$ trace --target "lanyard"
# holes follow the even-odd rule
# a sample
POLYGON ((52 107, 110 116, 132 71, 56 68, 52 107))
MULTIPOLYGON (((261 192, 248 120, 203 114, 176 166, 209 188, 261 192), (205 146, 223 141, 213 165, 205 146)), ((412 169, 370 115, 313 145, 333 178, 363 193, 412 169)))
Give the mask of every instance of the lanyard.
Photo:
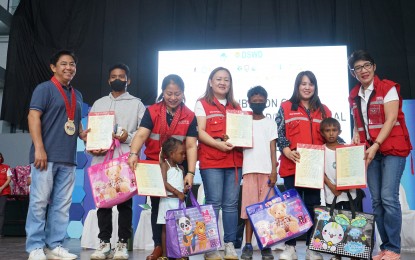
POLYGON ((74 117, 76 108, 76 99, 75 92, 73 88, 71 88, 71 104, 69 104, 69 101, 67 96, 64 91, 62 86, 55 77, 54 75, 51 79, 51 80, 54 84, 60 93, 63 98, 65 103, 66 111, 68 118, 68 120, 73 121, 74 121, 74 117))

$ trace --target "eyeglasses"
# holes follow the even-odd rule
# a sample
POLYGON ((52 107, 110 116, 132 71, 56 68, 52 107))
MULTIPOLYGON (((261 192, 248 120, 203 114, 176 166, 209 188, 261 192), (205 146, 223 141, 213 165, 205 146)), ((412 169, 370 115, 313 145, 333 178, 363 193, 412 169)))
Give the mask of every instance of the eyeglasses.
POLYGON ((362 72, 363 68, 367 69, 365 70, 370 70, 373 66, 374 65, 370 62, 366 62, 368 63, 363 64, 363 66, 357 66, 350 70, 358 73, 362 72))

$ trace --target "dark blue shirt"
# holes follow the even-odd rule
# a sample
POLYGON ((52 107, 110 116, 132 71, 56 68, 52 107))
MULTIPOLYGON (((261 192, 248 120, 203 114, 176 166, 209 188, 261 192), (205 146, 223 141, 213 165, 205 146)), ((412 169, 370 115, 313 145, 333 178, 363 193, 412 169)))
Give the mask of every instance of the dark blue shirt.
MULTIPOLYGON (((76 165, 76 150, 82 106, 83 102, 81 93, 75 89, 76 99, 76 108, 74 124, 76 129, 75 134, 71 136, 65 133, 64 126, 68 119, 64 100, 58 89, 56 87, 51 81, 47 81, 40 84, 36 87, 33 93, 30 105, 30 109, 37 110, 42 112, 41 119, 41 129, 43 142, 47 156, 47 161, 50 162, 67 163, 76 165)), ((70 104, 71 102, 71 88, 62 87, 68 98, 70 104)), ((30 151, 30 163, 34 163, 34 146, 33 142, 30 151)))

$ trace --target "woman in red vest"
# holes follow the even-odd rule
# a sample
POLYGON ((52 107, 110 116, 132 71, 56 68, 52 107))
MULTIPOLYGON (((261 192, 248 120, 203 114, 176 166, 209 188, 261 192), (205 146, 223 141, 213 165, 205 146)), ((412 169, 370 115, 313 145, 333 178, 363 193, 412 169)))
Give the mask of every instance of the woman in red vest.
MULTIPOLYGON (((279 110, 276 118, 276 122, 278 126, 278 136, 277 145, 281 153, 280 162, 279 174, 284 180, 284 185, 286 189, 290 189, 294 188, 295 174, 295 163, 300 161, 300 154, 296 151, 297 143, 322 145, 325 141, 320 133, 320 123, 324 118, 331 117, 331 112, 326 106, 322 104, 319 98, 317 80, 314 74, 310 71, 303 71, 298 74, 295 81, 292 97, 288 100, 282 103, 279 110)), ((320 205, 320 190, 308 188, 296 188, 298 192, 302 197, 307 208, 313 220, 314 218, 314 205, 320 205)), ((296 244, 296 239, 292 239, 285 242, 286 246, 285 250, 281 253, 279 259, 289 260, 298 258, 295 248, 296 244)), ((321 260, 323 259, 322 255, 308 249, 306 251, 306 259, 321 260)), ((310 240, 312 228, 307 233, 307 238, 306 245, 308 245, 310 240)))
MULTIPOLYGON (((172 74, 164 78, 162 84, 162 94, 157 98, 157 103, 148 107, 142 119, 138 130, 132 141, 130 151, 128 163, 132 169, 135 169, 139 158, 139 154, 144 143, 146 147, 144 152, 147 160, 159 161, 159 155, 162 143, 170 137, 173 137, 185 142, 187 163, 184 167, 187 173, 184 180, 187 185, 192 186, 197 158, 197 122, 194 114, 184 103, 184 82, 178 75, 172 74)), ((155 260, 163 255, 161 239, 162 225, 157 224, 157 220, 160 198, 158 197, 151 197, 152 208, 151 211, 151 220, 155 250, 145 259, 150 260, 155 260)))
POLYGON ((0 152, 0 237, 4 236, 3 235, 3 227, 5 215, 5 209, 7 196, 11 194, 11 190, 9 185, 11 180, 11 170, 9 166, 5 164, 3 164, 4 160, 3 156, 0 152))
POLYGON ((380 254, 372 258, 376 260, 385 259, 391 260, 400 259, 402 215, 399 198, 399 190, 400 180, 404 170, 407 156, 412 148, 402 109, 402 101, 399 84, 385 79, 381 80, 375 75, 376 67, 374 59, 365 51, 360 50, 352 53, 348 61, 351 73, 359 82, 350 92, 349 101, 355 124, 353 138, 353 143, 358 144, 362 143, 366 144, 365 158, 367 167, 367 180, 371 196, 373 213, 382 242, 380 254))
MULTIPOLYGON (((199 165, 206 198, 206 204, 212 204, 217 216, 219 216, 219 210, 222 209, 222 215, 224 230, 225 254, 225 259, 238 259, 234 246, 236 239, 238 216, 238 202, 241 176, 242 158, 242 152, 224 140, 226 128, 226 110, 241 110, 239 104, 234 100, 232 78, 228 69, 222 67, 218 67, 211 72, 208 81, 205 94, 196 102, 195 111, 198 123, 199 139, 198 153, 199 165)), ((209 253, 205 254, 205 259, 222 259, 217 250, 209 253)))

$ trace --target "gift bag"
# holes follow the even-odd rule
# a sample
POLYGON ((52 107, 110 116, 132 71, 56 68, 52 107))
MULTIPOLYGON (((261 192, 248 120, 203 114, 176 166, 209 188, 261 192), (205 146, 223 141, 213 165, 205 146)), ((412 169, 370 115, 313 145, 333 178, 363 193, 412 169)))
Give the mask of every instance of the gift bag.
POLYGON ((316 206, 314 207, 315 215, 315 224, 309 247, 309 249, 326 253, 339 255, 351 258, 371 259, 371 255, 374 243, 374 215, 366 213, 356 212, 351 195, 348 191, 347 193, 352 210, 337 210, 335 207, 337 197, 335 197, 331 206, 332 207, 316 206))
POLYGON ((168 210, 166 213, 166 241, 167 257, 180 258, 215 250, 221 247, 220 236, 215 213, 212 205, 199 205, 193 194, 189 190, 189 195, 191 199, 192 207, 185 208, 185 203, 180 201, 179 209, 173 210, 168 210))
POLYGON ((311 228, 313 224, 309 214, 301 198, 295 189, 291 189, 281 193, 276 186, 270 189, 264 201, 259 203, 254 204, 247 207, 246 211, 250 221, 260 249, 268 248, 277 243, 291 239, 300 236, 305 233, 311 228), (269 194, 271 190, 274 190, 276 195, 268 199, 269 194))
POLYGON ((135 176, 128 166, 128 153, 121 154, 120 144, 118 140, 114 139, 113 143, 103 162, 89 167, 88 170, 88 174, 92 191, 95 204, 97 208, 110 208, 118 204, 125 202, 136 194, 136 189, 135 176), (119 158, 112 159, 114 147, 118 148, 119 154, 119 158))

